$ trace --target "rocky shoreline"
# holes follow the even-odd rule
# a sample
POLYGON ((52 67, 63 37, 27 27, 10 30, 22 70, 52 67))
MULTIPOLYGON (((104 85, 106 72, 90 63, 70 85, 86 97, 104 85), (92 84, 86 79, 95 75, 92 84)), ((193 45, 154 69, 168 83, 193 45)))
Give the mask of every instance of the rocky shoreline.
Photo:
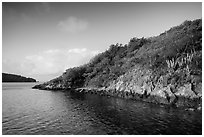
POLYGON ((48 90, 56 91, 59 90, 65 90, 63 91, 69 90, 73 90, 76 92, 84 93, 97 94, 103 96, 107 96, 118 97, 126 99, 140 100, 141 101, 158 104, 162 104, 168 106, 179 108, 182 108, 186 110, 195 111, 201 111, 202 109, 202 92, 196 95, 191 89, 191 86, 187 84, 182 87, 179 88, 178 92, 174 93, 172 93, 171 88, 170 86, 165 87, 160 89, 154 90, 148 94, 145 90, 141 92, 137 91, 125 90, 122 91, 118 90, 109 88, 111 87, 107 87, 97 88, 93 87, 73 88, 65 88, 62 84, 58 83, 58 84, 49 83, 45 83, 43 84, 34 86, 33 89, 48 90))
POLYGON ((140 100, 142 101, 170 106, 188 108, 196 110, 201 110, 202 106, 202 19, 191 21, 186 21, 180 25, 172 28, 169 30, 153 38, 132 38, 127 45, 112 44, 108 50, 96 56, 88 63, 81 66, 67 69, 62 75, 43 84, 35 86, 34 88, 46 90, 63 90, 72 89, 78 92, 92 93, 101 95, 105 95, 130 99, 140 100))

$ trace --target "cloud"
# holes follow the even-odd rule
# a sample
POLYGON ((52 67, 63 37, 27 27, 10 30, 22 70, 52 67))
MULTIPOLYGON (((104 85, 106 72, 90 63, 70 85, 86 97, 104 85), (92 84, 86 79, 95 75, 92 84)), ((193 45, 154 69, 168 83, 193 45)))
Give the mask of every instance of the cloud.
POLYGON ((71 49, 67 51, 70 53, 84 53, 88 50, 86 48, 80 49, 74 48, 76 49, 71 49))
POLYGON ((69 32, 74 33, 86 30, 88 27, 88 22, 84 20, 79 19, 75 17, 70 16, 72 17, 70 17, 65 20, 59 22, 57 26, 58 26, 61 31, 69 32))
POLYGON ((8 72, 19 74, 20 70, 19 66, 19 62, 14 61, 9 59, 2 59, 2 72, 5 72, 10 73, 8 72))
POLYGON ((92 51, 85 48, 80 49, 76 48, 74 49, 63 50, 57 49, 49 50, 41 52, 39 54, 28 56, 25 59, 21 64, 20 66, 20 70, 29 75, 40 75, 53 74, 61 72, 63 72, 68 68, 78 66, 86 63, 94 56, 100 52, 96 51, 92 51))

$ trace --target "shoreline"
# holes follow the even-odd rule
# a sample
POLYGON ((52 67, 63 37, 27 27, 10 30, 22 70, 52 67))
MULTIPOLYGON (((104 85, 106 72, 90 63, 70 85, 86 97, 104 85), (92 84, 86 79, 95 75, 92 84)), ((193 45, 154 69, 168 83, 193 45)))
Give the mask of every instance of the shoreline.
POLYGON ((56 86, 46 85, 48 86, 42 85, 34 85, 36 86, 32 87, 33 89, 46 90, 57 91, 57 90, 61 91, 65 91, 70 90, 81 93, 85 93, 96 94, 101 96, 105 96, 118 97, 123 99, 127 99, 140 101, 157 104, 159 105, 163 105, 176 108, 179 108, 191 111, 202 111, 202 97, 196 97, 198 96, 191 98, 192 97, 179 96, 175 96, 175 98, 172 102, 168 97, 163 97, 160 95, 151 95, 139 94, 135 92, 131 92, 123 91, 123 92, 115 90, 108 89, 104 87, 100 88, 90 87, 72 88, 66 88, 61 85, 62 86, 56 86))

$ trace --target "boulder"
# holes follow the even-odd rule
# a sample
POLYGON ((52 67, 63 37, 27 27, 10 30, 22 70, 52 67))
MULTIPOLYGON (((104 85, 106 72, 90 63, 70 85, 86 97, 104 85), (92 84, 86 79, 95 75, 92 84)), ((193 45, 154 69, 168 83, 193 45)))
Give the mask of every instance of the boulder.
POLYGON ((141 87, 143 91, 143 94, 149 95, 153 90, 153 85, 151 81, 150 83, 144 82, 142 87, 141 87))
POLYGON ((44 85, 42 84, 38 84, 40 85, 36 85, 31 88, 35 89, 44 89, 44 85))
POLYGON ((194 92, 193 90, 192 92, 192 87, 191 86, 193 85, 189 84, 185 84, 185 85, 179 88, 178 89, 176 93, 174 93, 175 95, 179 97, 183 97, 191 99, 199 98, 198 97, 194 92))
POLYGON ((176 96, 172 93, 171 89, 171 85, 167 86, 166 89, 165 87, 163 91, 166 93, 166 97, 170 103, 173 103, 176 98, 176 96))
POLYGON ((136 85, 135 84, 132 88, 132 91, 135 93, 140 94, 144 94, 143 90, 140 86, 136 85))
POLYGON ((160 89, 156 88, 150 93, 151 98, 150 96, 152 102, 155 102, 165 104, 172 104, 176 98, 176 96, 171 92, 170 87, 171 86, 166 86, 168 87, 164 87, 160 89))
POLYGON ((48 89, 52 90, 53 89, 53 85, 49 84, 50 85, 46 85, 45 88, 48 89))
POLYGON ((201 109, 202 111, 202 107, 200 106, 196 109, 200 111, 201 109))
POLYGON ((202 83, 198 83, 200 84, 196 85, 195 90, 194 90, 198 97, 202 97, 202 83))

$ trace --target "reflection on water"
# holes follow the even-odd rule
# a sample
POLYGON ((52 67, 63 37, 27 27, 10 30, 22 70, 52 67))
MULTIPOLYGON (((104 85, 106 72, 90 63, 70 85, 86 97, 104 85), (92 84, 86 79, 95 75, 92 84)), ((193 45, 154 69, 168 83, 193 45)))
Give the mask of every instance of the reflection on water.
POLYGON ((172 108, 165 108, 167 107, 136 101, 102 96, 91 94, 77 93, 73 91, 68 91, 64 92, 60 91, 47 91, 31 89, 32 84, 4 84, 3 85, 2 99, 3 103, 2 108, 2 130, 3 134, 202 134, 202 122, 201 118, 202 116, 201 112, 186 111, 172 108))

